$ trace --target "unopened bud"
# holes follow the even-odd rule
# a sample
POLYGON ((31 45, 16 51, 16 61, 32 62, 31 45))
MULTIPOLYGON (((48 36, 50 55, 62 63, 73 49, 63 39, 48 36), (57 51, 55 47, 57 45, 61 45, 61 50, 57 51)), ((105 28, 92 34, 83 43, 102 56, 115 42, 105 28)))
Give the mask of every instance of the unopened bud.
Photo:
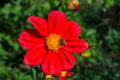
POLYGON ((46 75, 45 80, 51 80, 52 76, 53 75, 46 75))
POLYGON ((87 50, 80 55, 84 57, 86 58, 90 56, 91 54, 89 49, 87 50))
POLYGON ((80 5, 78 0, 67 0, 66 3, 67 8, 71 10, 79 10, 79 7, 80 5))

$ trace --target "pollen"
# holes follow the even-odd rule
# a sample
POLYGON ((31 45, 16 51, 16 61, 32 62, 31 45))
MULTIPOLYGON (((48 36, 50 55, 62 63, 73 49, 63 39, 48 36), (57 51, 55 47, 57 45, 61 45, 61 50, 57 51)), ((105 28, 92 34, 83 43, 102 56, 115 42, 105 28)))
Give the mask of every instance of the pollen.
POLYGON ((56 52, 62 45, 60 41, 61 40, 61 36, 56 34, 50 34, 46 39, 46 44, 48 49, 53 51, 56 52))

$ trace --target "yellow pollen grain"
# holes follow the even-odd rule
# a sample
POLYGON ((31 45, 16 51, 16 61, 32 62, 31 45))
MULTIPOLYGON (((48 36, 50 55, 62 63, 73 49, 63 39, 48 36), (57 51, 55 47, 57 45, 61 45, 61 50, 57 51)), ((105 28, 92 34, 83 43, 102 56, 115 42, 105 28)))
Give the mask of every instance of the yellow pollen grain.
POLYGON ((46 44, 48 49, 53 51, 57 51, 61 46, 60 42, 61 36, 56 34, 50 34, 46 39, 46 44))

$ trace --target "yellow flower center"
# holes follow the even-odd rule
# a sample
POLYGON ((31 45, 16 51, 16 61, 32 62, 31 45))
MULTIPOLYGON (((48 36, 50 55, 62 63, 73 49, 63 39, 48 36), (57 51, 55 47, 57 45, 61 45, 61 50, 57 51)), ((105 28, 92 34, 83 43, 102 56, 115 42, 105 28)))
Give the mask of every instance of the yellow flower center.
POLYGON ((62 77, 65 77, 67 72, 68 71, 62 71, 61 74, 62 77))
POLYGON ((54 51, 55 52, 63 45, 61 41, 65 41, 60 37, 62 36, 55 34, 50 34, 46 39, 46 44, 48 49, 54 51))

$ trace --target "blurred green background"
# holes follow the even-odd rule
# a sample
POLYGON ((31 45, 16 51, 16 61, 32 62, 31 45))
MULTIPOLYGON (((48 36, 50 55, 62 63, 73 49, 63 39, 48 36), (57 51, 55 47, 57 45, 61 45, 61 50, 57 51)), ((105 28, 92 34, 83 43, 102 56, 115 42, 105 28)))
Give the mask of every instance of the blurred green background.
MULTIPOLYGON (((65 6, 63 6, 58 10, 65 12, 68 18, 68 19, 76 21, 82 28, 82 33, 80 37, 86 40, 90 43, 91 47, 90 48, 91 52, 91 56, 88 58, 84 58, 79 55, 75 55, 77 60, 77 62, 73 70, 71 71, 75 72, 74 76, 70 77, 69 80, 120 80, 120 0, 79 0, 80 2, 80 11, 76 12, 68 10, 65 6)), ((33 28, 31 24, 27 22, 27 17, 31 15, 35 15, 47 18, 47 15, 51 9, 53 9, 58 5, 59 1, 55 0, 0 0, 0 80, 32 80, 30 67, 23 64, 22 60, 26 50, 22 49, 19 44, 17 40, 20 34, 24 29, 29 28, 33 28)))

